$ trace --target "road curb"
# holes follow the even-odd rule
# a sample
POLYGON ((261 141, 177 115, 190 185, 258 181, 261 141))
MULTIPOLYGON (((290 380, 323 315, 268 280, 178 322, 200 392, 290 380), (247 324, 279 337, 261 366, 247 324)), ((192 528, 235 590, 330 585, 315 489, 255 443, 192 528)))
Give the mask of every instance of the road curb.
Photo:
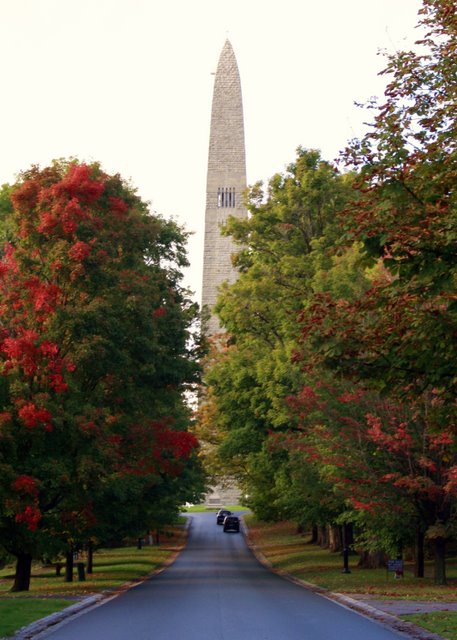
POLYGON ((243 518, 241 518, 243 532, 248 546, 258 561, 267 569, 285 579, 311 591, 346 608, 354 611, 383 625, 404 635, 408 638, 415 640, 447 640, 441 636, 428 631, 414 624, 400 619, 393 615, 382 611, 343 594, 336 593, 308 582, 300 579, 285 571, 275 569, 266 557, 255 544, 253 544, 249 537, 249 530, 243 518))
POLYGON ((75 616, 80 613, 88 609, 99 605, 115 596, 112 594, 110 598, 103 593, 89 596, 74 604, 67 607, 61 611, 49 615, 21 628, 12 638, 12 640, 28 640, 32 638, 65 620, 75 616))
MULTIPOLYGON (((82 598, 81 601, 69 606, 62 610, 49 615, 19 629, 14 636, 9 637, 8 640, 26 640, 39 639, 41 635, 55 627, 61 623, 85 613, 92 609, 102 605, 131 589, 136 587, 162 572, 169 566, 174 563, 182 550, 182 548, 174 553, 155 570, 143 577, 133 581, 127 582, 112 589, 82 598)), ((191 517, 187 517, 184 527, 187 535, 191 524, 191 517)))

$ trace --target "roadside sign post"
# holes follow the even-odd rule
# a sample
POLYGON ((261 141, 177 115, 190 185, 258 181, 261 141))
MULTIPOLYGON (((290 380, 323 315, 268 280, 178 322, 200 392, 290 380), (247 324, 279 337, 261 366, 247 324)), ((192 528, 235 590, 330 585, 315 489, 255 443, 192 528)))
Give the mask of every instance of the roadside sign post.
POLYGON ((399 579, 403 577, 404 573, 404 567, 403 560, 399 559, 394 559, 396 560, 388 560, 387 563, 387 572, 392 572, 396 575, 394 575, 395 579, 399 579))

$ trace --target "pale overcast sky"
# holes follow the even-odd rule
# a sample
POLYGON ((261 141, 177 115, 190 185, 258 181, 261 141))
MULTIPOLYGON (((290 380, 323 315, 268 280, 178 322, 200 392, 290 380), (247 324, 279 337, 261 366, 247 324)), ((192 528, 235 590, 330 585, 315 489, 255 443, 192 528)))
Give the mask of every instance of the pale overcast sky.
POLYGON ((153 210, 178 221, 194 234, 189 245, 191 265, 184 280, 200 301, 207 157, 213 81, 219 55, 227 36, 232 43, 240 71, 244 106, 248 184, 268 178, 294 160, 296 147, 320 148, 325 159, 333 159, 351 137, 363 135, 363 122, 367 116, 353 105, 374 95, 382 96, 386 80, 377 76, 385 63, 377 51, 409 48, 415 40, 419 0, 0 0, 0 61, 3 93, 0 105, 0 183, 12 182, 17 173, 35 163, 45 167, 53 158, 73 156, 85 161, 99 160, 106 171, 129 177, 143 199, 151 201, 153 210))

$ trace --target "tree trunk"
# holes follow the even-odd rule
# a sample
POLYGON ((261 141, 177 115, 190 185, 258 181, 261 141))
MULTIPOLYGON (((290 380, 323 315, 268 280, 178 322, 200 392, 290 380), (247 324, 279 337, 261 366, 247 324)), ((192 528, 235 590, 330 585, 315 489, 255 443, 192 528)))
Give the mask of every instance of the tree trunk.
POLYGON ((318 542, 318 529, 317 525, 312 525, 311 533, 311 537, 310 544, 317 544, 318 542))
POLYGON ((371 569, 376 569, 381 568, 386 566, 386 556, 384 552, 380 551, 371 552, 365 551, 360 552, 360 558, 358 563, 358 567, 362 568, 371 569))
POLYGON ((446 574, 445 557, 446 541, 444 537, 439 537, 434 539, 434 543, 435 575, 434 578, 435 584, 442 585, 446 585, 446 574))
POLYGON ((333 526, 329 526, 329 547, 330 551, 334 552, 338 552, 342 550, 342 537, 341 528, 337 526, 331 525, 333 526))
POLYGON ((425 562, 424 543, 425 539, 424 532, 418 526, 416 534, 415 555, 415 560, 414 573, 415 577, 420 578, 424 578, 425 562))
POLYGON ((73 550, 69 550, 65 555, 66 559, 65 572, 65 582, 72 582, 73 580, 73 567, 74 563, 73 556, 73 550))
POLYGON ((92 540, 89 540, 87 550, 87 574, 92 574, 93 572, 93 544, 92 540))
POLYGON ((31 554, 26 553, 22 553, 17 555, 16 570, 15 574, 14 583, 11 589, 11 592, 28 591, 30 586, 31 568, 32 562, 32 558, 31 554))
POLYGON ((328 546, 328 536, 327 527, 325 526, 319 526, 318 529, 318 544, 323 548, 327 548, 328 546))

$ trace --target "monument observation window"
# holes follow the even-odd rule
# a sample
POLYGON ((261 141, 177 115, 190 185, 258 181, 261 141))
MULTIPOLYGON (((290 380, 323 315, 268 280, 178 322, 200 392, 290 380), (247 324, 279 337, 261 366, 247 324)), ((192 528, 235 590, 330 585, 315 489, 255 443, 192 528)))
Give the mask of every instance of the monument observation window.
POLYGON ((236 206, 235 189, 234 187, 227 188, 219 187, 217 194, 217 208, 233 208, 236 206))

